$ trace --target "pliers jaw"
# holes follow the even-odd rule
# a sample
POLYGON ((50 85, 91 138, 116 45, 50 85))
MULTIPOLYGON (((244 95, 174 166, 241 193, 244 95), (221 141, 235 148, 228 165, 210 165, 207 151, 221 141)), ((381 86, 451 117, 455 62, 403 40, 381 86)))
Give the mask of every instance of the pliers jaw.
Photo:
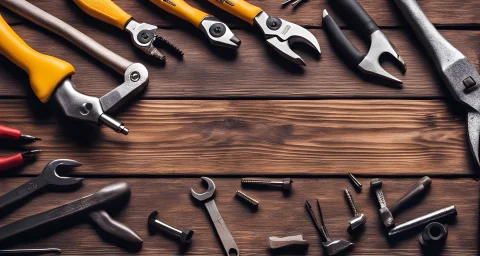
POLYGON ((152 56, 164 62, 166 58, 165 55, 154 46, 154 43, 158 37, 157 32, 158 27, 145 23, 139 23, 132 19, 127 23, 125 28, 131 35, 134 45, 148 55, 152 56))
POLYGON ((298 25, 273 16, 269 16, 262 10, 254 19, 256 25, 259 26, 264 34, 268 44, 274 48, 278 53, 288 60, 300 65, 306 65, 302 58, 289 47, 294 43, 299 42, 306 44, 315 49, 318 54, 320 54, 321 50, 318 42, 314 35, 306 29, 298 25))
POLYGON ((200 30, 205 34, 210 42, 214 45, 234 49, 238 49, 241 44, 241 40, 236 36, 234 34, 225 23, 222 22, 215 17, 211 16, 206 16, 201 22, 199 26, 200 30))

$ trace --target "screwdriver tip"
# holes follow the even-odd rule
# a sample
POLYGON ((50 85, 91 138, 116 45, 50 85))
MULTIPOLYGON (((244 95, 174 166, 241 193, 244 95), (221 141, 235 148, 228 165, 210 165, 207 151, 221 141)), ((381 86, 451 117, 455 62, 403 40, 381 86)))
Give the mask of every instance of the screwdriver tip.
POLYGON ((38 141, 43 139, 34 136, 28 135, 23 135, 23 133, 20 137, 20 139, 26 141, 31 142, 33 142, 38 141))
POLYGON ((41 152, 41 150, 31 150, 21 153, 22 157, 25 159, 29 159, 33 157, 37 154, 41 152))
POLYGON ((324 18, 329 15, 326 9, 324 9, 323 12, 323 18, 324 18))

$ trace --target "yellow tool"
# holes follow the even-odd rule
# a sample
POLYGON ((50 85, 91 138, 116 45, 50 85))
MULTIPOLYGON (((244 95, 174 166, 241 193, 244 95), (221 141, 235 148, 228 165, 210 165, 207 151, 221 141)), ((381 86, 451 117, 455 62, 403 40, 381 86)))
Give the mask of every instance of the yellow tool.
POLYGON ((217 18, 208 14, 189 5, 183 0, 149 0, 153 3, 164 10, 176 16, 189 22, 199 29, 206 35, 210 42, 214 45, 236 49, 240 46, 241 42, 239 38, 235 36, 228 26, 217 18))
POLYGON ((132 16, 123 10, 111 0, 73 0, 84 12, 93 17, 118 28, 129 32, 132 38, 134 45, 145 53, 158 59, 164 61, 165 57, 154 45, 157 40, 168 46, 181 56, 183 54, 180 50, 165 39, 157 34, 157 26, 145 23, 139 23, 134 20, 132 16))
POLYGON ((142 64, 133 63, 114 53, 66 23, 47 13, 25 0, 1 0, 0 4, 10 10, 66 39, 124 76, 125 81, 120 85, 100 98, 89 96, 78 92, 72 81, 72 77, 75 71, 72 65, 60 59, 39 53, 26 44, 12 29, 0 15, 0 32, 2 36, 0 42, 0 53, 27 72, 29 76, 32 89, 41 102, 46 103, 53 97, 65 115, 74 119, 96 125, 103 124, 120 133, 126 135, 130 132, 123 124, 106 114, 117 109, 145 88, 148 83, 148 71, 142 64))
POLYGON ((316 38, 306 29, 298 25, 273 16, 267 15, 262 9, 243 0, 207 0, 211 3, 237 17, 253 25, 258 25, 264 34, 268 44, 274 48, 280 55, 293 62, 301 65, 305 65, 305 63, 301 57, 291 50, 290 44, 301 42, 306 44, 313 48, 320 54, 321 52, 319 44, 316 38))

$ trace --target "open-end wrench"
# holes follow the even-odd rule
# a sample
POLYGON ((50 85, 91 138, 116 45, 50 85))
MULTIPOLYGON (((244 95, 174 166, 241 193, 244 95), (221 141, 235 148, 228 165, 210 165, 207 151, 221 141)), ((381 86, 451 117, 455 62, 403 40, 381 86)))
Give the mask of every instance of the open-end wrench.
POLYGON ((77 184, 83 180, 83 178, 62 177, 58 175, 56 171, 57 167, 63 166, 78 167, 82 164, 73 160, 63 159, 59 159, 53 161, 46 165, 46 166, 40 175, 36 177, 15 189, 7 193, 0 197, 0 209, 12 204, 13 203, 23 199, 42 189, 46 187, 60 187, 69 186, 77 184))
POLYGON ((235 255, 239 256, 240 252, 238 247, 224 221, 219 212, 215 202, 213 198, 216 188, 214 183, 211 179, 206 177, 200 178, 208 184, 207 191, 201 194, 197 193, 191 188, 191 195, 196 199, 204 203, 215 226, 217 232, 223 245, 225 251, 227 255, 235 255))

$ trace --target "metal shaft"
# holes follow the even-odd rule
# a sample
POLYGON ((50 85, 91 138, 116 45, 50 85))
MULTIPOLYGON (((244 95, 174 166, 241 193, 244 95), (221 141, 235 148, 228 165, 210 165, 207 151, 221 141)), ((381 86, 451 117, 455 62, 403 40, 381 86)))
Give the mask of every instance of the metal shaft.
POLYGON ((236 194, 236 196, 246 202, 251 206, 256 208, 257 206, 258 208, 259 203, 258 201, 247 195, 241 191, 237 191, 236 194))
POLYGON ((361 188, 362 188, 362 184, 356 179, 352 173, 349 173, 348 175, 349 177, 356 187, 361 188))
POLYGON ((359 215, 358 211, 355 204, 352 196, 349 190, 346 187, 345 192, 345 194, 348 200, 350 206, 353 212, 355 217, 359 215))
POLYGON ((157 219, 152 223, 156 228, 157 228, 166 232, 176 237, 180 238, 182 231, 179 230, 162 222, 157 219))
POLYGON ((428 176, 426 176, 422 178, 411 187, 409 191, 396 202, 393 206, 389 207, 390 210, 392 214, 398 213, 401 209, 405 208, 413 200, 427 191, 427 190, 430 186, 432 181, 431 180, 428 176))
POLYGON ((43 249, 20 249, 4 250, 0 250, 0 255, 13 255, 17 254, 19 255, 30 254, 34 254, 39 255, 37 254, 56 253, 61 253, 61 249, 57 248, 47 248, 43 249))
POLYGON ((398 235, 399 234, 415 228, 424 225, 428 224, 428 223, 440 220, 450 216, 454 216, 458 214, 454 205, 451 206, 447 207, 436 211, 425 215, 414 219, 399 225, 389 231, 388 234, 390 236, 398 235))
POLYGON ((282 188, 284 190, 289 190, 291 189, 291 185, 293 182, 291 178, 288 178, 280 180, 276 180, 257 178, 242 178, 241 183, 243 184, 242 185, 263 186, 278 186, 282 188))

